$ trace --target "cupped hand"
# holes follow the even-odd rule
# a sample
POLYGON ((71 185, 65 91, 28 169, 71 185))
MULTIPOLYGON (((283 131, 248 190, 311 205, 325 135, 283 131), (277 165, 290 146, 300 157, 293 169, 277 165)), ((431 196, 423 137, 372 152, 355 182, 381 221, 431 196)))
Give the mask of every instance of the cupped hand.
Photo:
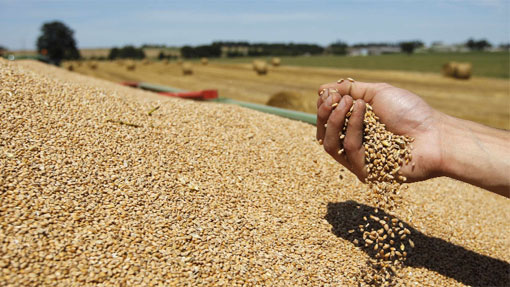
POLYGON ((414 138, 412 153, 412 161, 400 169, 402 175, 406 177, 408 182, 424 180, 438 175, 441 162, 441 136, 439 131, 443 115, 432 108, 418 96, 409 91, 383 83, 368 83, 345 80, 334 83, 324 84, 318 89, 319 97, 317 103, 317 140, 322 143, 326 152, 356 175, 363 182, 367 176, 363 144, 363 119, 366 107, 365 103, 369 103, 372 107, 374 112, 390 132, 399 135, 406 135, 414 138), (354 106, 347 128, 343 142, 343 153, 338 153, 341 148, 339 134, 343 128, 346 115, 353 104, 354 106))

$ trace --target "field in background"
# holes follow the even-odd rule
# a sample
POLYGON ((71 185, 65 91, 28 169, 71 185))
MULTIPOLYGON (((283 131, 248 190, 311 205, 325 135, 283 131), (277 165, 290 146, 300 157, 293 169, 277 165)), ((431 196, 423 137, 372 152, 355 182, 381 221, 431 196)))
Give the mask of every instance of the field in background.
MULTIPOLYGON (((103 57, 107 58, 110 52, 110 48, 98 48, 92 49, 80 49, 80 54, 83 58, 88 59, 92 57, 103 57)), ((167 48, 145 48, 143 49, 145 53, 148 58, 156 59, 162 50, 165 54, 172 54, 174 55, 179 53, 179 48, 174 48, 171 47, 167 48)), ((8 54, 12 54, 16 56, 20 56, 33 55, 37 54, 37 51, 33 50, 20 50, 16 51, 9 51, 8 54)))
MULTIPOLYGON (((390 54, 375 56, 309 56, 281 57, 282 61, 285 65, 311 67, 327 67, 345 69, 385 70, 408 71, 436 73, 440 73, 442 66, 449 61, 468 62, 473 63, 473 75, 481 77, 493 77, 510 79, 510 57, 508 52, 468 52, 466 53, 422 53, 410 55, 402 54, 390 54)), ((168 47, 170 48, 144 48, 145 55, 152 60, 156 59, 161 51, 168 55, 179 55, 179 48, 168 47)), ((96 49, 80 49, 81 56, 88 60, 92 57, 107 57, 109 53, 110 49, 106 48, 98 48, 96 49)), ((251 63, 253 60, 261 58, 247 57, 241 57, 239 58, 226 58, 216 59, 216 61, 227 63, 251 63)), ((28 50, 26 51, 17 51, 11 52, 15 55, 33 55, 37 52, 28 50)), ((264 58, 269 61, 271 57, 264 58)))
MULTIPOLYGON (((110 50, 109 48, 99 48, 97 49, 80 49, 80 53, 82 57, 86 58, 97 57, 108 57, 110 50)), ((148 58, 156 59, 161 51, 162 51, 166 54, 174 54, 179 52, 179 48, 144 48, 143 50, 148 58)))
MULTIPOLYGON (((346 69, 386 70, 407 71, 436 73, 440 73, 443 65, 449 61, 468 62, 472 63, 473 67, 473 75, 481 77, 493 77, 510 79, 510 57, 508 52, 470 52, 466 53, 422 53, 410 55, 402 54, 390 54, 375 56, 307 56, 281 57, 282 61, 285 65, 309 67, 326 67, 346 69)), ((179 55, 179 48, 168 47, 170 48, 144 48, 145 55, 152 60, 156 59, 161 51, 168 55, 179 55)), ((88 60, 92 57, 107 57, 109 53, 110 49, 106 48, 98 48, 96 49, 80 49, 81 56, 88 60)), ((238 58, 227 58, 215 59, 219 62, 230 63, 251 63, 253 60, 262 58, 246 57, 240 57, 238 58)), ((15 51, 11 54, 18 55, 33 55, 37 52, 30 50, 24 51, 15 51)), ((266 57, 265 60, 270 61, 271 57, 266 57)))
MULTIPOLYGON (((417 54, 410 55, 402 54, 391 54, 376 56, 311 56, 289 57, 281 57, 282 61, 287 65, 301 66, 324 67, 376 70, 393 70, 440 73, 442 65, 450 61, 471 62, 473 65, 473 74, 476 76, 506 78, 510 78, 510 58, 508 52, 471 52, 469 53, 439 53, 417 54)), ((236 63, 250 63, 255 58, 232 58, 230 59, 221 59, 225 62, 236 63)))
POLYGON ((213 60, 206 67, 197 62, 193 63, 194 74, 190 76, 183 76, 181 67, 176 63, 153 62, 149 64, 137 62, 135 71, 128 71, 125 67, 114 61, 98 62, 97 70, 91 69, 87 63, 83 63, 79 67, 75 62, 73 66, 76 72, 116 82, 127 81, 142 81, 166 85, 188 90, 217 89, 220 96, 241 100, 265 104, 273 94, 283 91, 291 91, 300 94, 301 99, 299 103, 288 108, 312 113, 316 111, 317 88, 323 83, 336 81, 340 77, 352 77, 357 80, 371 82, 386 82, 402 88, 410 90, 421 96, 432 106, 448 114, 495 127, 510 129, 510 94, 508 80, 495 78, 475 77, 469 80, 457 80, 444 77, 436 73, 427 73, 377 70, 343 69, 287 66, 271 67, 268 74, 264 76, 257 75, 252 69, 251 64, 218 62, 213 60))

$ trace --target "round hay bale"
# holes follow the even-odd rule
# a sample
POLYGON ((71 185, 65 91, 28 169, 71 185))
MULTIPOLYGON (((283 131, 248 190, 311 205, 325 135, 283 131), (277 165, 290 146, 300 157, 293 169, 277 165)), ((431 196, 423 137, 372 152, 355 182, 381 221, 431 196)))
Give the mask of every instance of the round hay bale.
POLYGON ((191 63, 187 62, 184 62, 182 65, 182 69, 183 75, 192 75, 193 73, 193 71, 191 63))
POLYGON ((444 64, 441 71, 444 76, 449 77, 453 77, 454 73, 454 66, 457 64, 454 62, 449 62, 445 64, 444 64))
POLYGON ((203 57, 202 59, 201 57, 201 64, 204 65, 208 65, 208 58, 203 57))
POLYGON ((472 67, 471 63, 458 63, 456 67, 455 73, 455 77, 459 79, 469 79, 471 76, 472 71, 472 67))
POLYGON ((151 61, 148 59, 146 59, 142 61, 143 66, 144 65, 148 65, 151 64, 151 61))
POLYGON ((307 102, 301 93, 294 91, 282 91, 272 95, 266 104, 270 106, 288 109, 295 110, 305 110, 307 106, 307 102))
POLYGON ((98 68, 98 63, 93 61, 90 61, 88 65, 90 69, 95 70, 98 68))
POLYGON ((449 62, 445 64, 444 64, 442 68, 442 74, 447 77, 450 77, 458 79, 468 79, 471 77, 472 71, 472 64, 467 62, 449 62))
POLYGON ((67 70, 70 71, 74 71, 74 67, 73 64, 69 64, 67 67, 67 70))
POLYGON ((280 66, 281 62, 281 59, 277 57, 273 57, 271 61, 271 64, 275 67, 276 67, 280 66))
POLYGON ((266 75, 268 71, 268 66, 266 62, 264 61, 254 61, 253 66, 254 70, 256 71, 258 75, 266 75))
POLYGON ((133 61, 131 61, 126 64, 126 69, 129 71, 134 71, 136 68, 136 63, 133 61))
POLYGON ((117 60, 115 61, 117 65, 121 66, 125 66, 123 65, 125 64, 123 60, 117 60))

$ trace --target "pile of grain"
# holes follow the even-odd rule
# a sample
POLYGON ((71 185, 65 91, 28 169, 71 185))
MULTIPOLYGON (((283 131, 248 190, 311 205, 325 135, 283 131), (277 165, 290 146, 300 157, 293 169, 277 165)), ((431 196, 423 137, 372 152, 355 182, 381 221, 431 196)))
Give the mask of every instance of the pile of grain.
MULTIPOLYGON (((0 60, 0 242, 0 285, 118 286, 227 285, 306 286, 356 286, 373 255, 366 247, 355 245, 352 230, 364 223, 362 214, 373 213, 375 208, 364 195, 367 188, 330 158, 314 140, 315 128, 309 125, 233 106, 193 102, 159 97, 150 93, 87 77, 31 61, 15 63, 0 60)), ((453 180, 436 179, 411 186, 401 194, 402 202, 392 212, 412 234, 416 247, 397 274, 406 286, 508 285, 510 218, 510 202, 504 198, 453 180)), ((379 210, 379 218, 389 215, 383 210, 379 210)))

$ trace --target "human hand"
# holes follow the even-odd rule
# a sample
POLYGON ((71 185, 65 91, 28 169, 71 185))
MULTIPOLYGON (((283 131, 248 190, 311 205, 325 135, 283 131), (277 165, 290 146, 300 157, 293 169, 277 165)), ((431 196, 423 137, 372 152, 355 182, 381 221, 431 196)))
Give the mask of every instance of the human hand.
POLYGON ((423 180, 440 175, 441 157, 441 140, 440 127, 443 115, 439 112, 433 109, 418 96, 406 90, 382 83, 370 83, 345 81, 325 84, 319 88, 319 97, 317 103, 317 140, 323 144, 325 150, 336 160, 352 172, 363 182, 367 176, 363 143, 363 119, 366 107, 365 103, 369 103, 372 107, 374 112, 389 131, 395 134, 413 137, 412 163, 403 166, 400 171, 410 182, 423 180), (338 154, 340 147, 339 134, 343 128, 346 115, 353 104, 354 106, 347 128, 343 143, 344 153, 338 154), (334 108, 336 102, 339 105, 334 108))

